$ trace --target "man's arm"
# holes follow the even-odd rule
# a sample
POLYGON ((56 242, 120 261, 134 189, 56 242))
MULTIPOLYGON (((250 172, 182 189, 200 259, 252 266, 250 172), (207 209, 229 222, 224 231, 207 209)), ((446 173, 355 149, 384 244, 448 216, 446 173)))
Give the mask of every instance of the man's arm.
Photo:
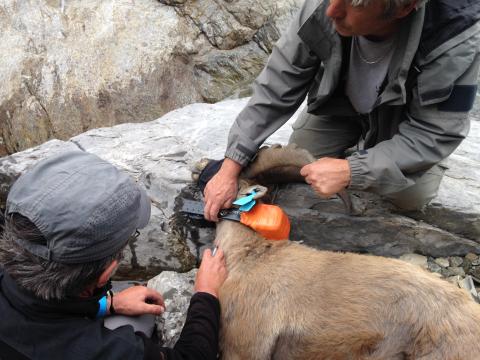
POLYGON ((227 273, 223 251, 219 248, 214 257, 210 250, 206 250, 203 255, 202 263, 197 273, 195 284, 195 293, 190 302, 190 306, 187 315, 186 321, 179 339, 173 349, 162 347, 154 343, 148 338, 139 333, 144 343, 144 360, 158 359, 171 360, 212 360, 217 359, 219 337, 220 315, 220 305, 218 299, 218 292, 220 287, 226 279, 227 273))
POLYGON ((239 115, 230 129, 224 164, 218 174, 214 176, 205 189, 205 218, 214 221, 218 220, 217 216, 219 209, 230 207, 237 193, 237 179, 242 168, 250 161, 266 138, 273 133, 289 119, 301 104, 307 93, 320 65, 320 60, 302 41, 297 34, 300 27, 318 5, 315 1, 306 1, 302 8, 294 18, 289 28, 282 36, 274 47, 271 55, 265 67, 253 84, 253 95, 249 102, 239 115))
MULTIPOLYGON (((386 194, 401 191, 414 183, 408 176, 408 174, 426 170, 450 155, 467 135, 469 130, 469 123, 468 114, 472 107, 476 92, 480 62, 480 54, 478 50, 480 33, 468 40, 469 44, 463 44, 467 55, 459 56, 448 61, 458 61, 458 68, 463 64, 462 72, 453 84, 448 98, 436 103, 429 103, 421 98, 422 84, 420 77, 417 86, 413 88, 412 100, 408 105, 404 115, 406 119, 399 126, 399 131, 392 139, 380 143, 367 151, 357 152, 347 158, 351 171, 350 189, 369 190, 381 194, 386 194)), ((441 80, 446 69, 440 65, 445 59, 439 58, 422 70, 431 79, 437 78, 441 80), (437 69, 433 73, 430 69, 437 69)), ((451 53, 445 53, 445 57, 451 56, 451 53)), ((449 86, 448 82, 442 86, 449 86)), ((462 49, 458 47, 457 52, 462 49)))
POLYGON ((225 155, 242 166, 246 165, 256 153, 260 145, 292 116, 304 99, 319 69, 321 62, 319 58, 301 39, 297 33, 303 24, 318 6, 316 1, 305 1, 304 5, 296 15, 286 32, 280 38, 274 47, 266 65, 253 84, 253 93, 252 97, 246 106, 238 116, 230 130, 228 138, 228 143, 225 155))
POLYGON ((218 348, 218 337, 220 317, 220 306, 217 298, 210 294, 201 292, 194 295, 191 300, 184 328, 178 341, 173 349, 163 347, 155 343, 144 335, 140 333, 137 334, 141 336, 144 343, 144 360, 213 360, 217 358, 218 348))

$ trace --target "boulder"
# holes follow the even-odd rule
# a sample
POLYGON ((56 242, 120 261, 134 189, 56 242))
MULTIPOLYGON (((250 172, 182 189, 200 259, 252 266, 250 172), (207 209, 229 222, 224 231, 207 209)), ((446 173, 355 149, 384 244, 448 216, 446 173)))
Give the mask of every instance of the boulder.
POLYGON ((166 271, 153 278, 148 281, 147 286, 160 292, 164 299, 166 309, 164 313, 156 318, 158 334, 164 346, 173 347, 178 339, 184 324, 190 300, 194 292, 194 284, 197 268, 185 273, 178 273, 170 271, 166 271))
POLYGON ((53 138, 65 140, 89 129, 129 122, 140 122, 153 120, 172 110, 194 102, 216 102, 246 89, 262 68, 274 43, 300 5, 302 0, 238 0, 228 1, 162 0, 124 1, 112 0, 95 1, 25 0, 5 0, 0 8, 0 52, 4 54, 0 58, 0 156, 29 148, 53 138))
MULTIPOLYGON (((148 279, 163 270, 188 271, 197 265, 203 247, 214 240, 214 228, 212 224, 187 218, 178 211, 184 198, 201 199, 202 195, 190 181, 190 170, 194 163, 202 157, 217 158, 223 157, 229 127, 248 99, 239 99, 210 104, 194 104, 171 112, 152 122, 132 124, 123 124, 112 127, 92 130, 72 138, 68 141, 53 140, 39 146, 0 159, 0 202, 4 204, 9 187, 15 178, 39 160, 56 152, 76 148, 94 153, 124 170, 145 186, 152 201, 152 220, 134 244, 130 244, 117 275, 122 279, 148 279)), ((290 184, 275 189, 275 202, 281 205, 290 216, 292 224, 291 239, 322 249, 359 252, 398 257, 404 254, 413 253, 434 257, 464 256, 469 253, 480 254, 480 192, 477 187, 480 182, 480 140, 480 121, 473 120, 470 135, 448 161, 449 167, 438 197, 420 214, 399 214, 387 203, 373 194, 354 192, 352 197, 359 216, 347 216, 339 199, 322 200, 315 195, 308 185, 290 184), (438 216, 426 217, 433 208, 438 216)), ((267 140, 267 144, 286 143, 292 128, 287 124, 267 140)))

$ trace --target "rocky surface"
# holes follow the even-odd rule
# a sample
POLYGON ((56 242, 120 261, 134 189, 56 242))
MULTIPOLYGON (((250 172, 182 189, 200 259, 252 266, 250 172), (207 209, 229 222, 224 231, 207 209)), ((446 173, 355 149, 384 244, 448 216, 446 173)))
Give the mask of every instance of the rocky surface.
POLYGON ((147 286, 160 292, 163 296, 165 303, 166 309, 162 316, 157 316, 157 326, 159 337, 163 342, 164 346, 172 347, 177 341, 185 321, 190 299, 194 292, 193 287, 196 274, 196 269, 186 273, 178 273, 170 271, 166 271, 148 281, 147 286))
MULTIPOLYGON (((219 158, 223 156, 228 128, 248 99, 221 102, 213 105, 195 104, 169 113, 155 121, 137 124, 125 124, 89 131, 66 141, 54 140, 37 147, 0 159, 0 205, 4 203, 10 185, 19 174, 44 156, 68 149, 79 148, 96 154, 128 172, 146 187, 152 201, 152 220, 134 244, 130 245, 118 274, 122 279, 148 279, 163 270, 187 271, 196 266, 202 248, 213 241, 214 227, 202 221, 188 219, 178 212, 182 197, 200 199, 201 195, 191 183, 190 168, 201 157, 219 158)), ((292 184, 272 189, 273 201, 283 206, 290 216, 292 224, 291 239, 322 249, 352 251, 397 257, 410 252, 432 257, 464 256, 469 253, 480 254, 480 192, 477 187, 480 182, 480 141, 480 122, 474 119, 470 135, 448 161, 450 168, 447 172, 438 197, 422 212, 411 214, 398 214, 386 203, 372 194, 354 192, 352 196, 358 216, 346 216, 339 199, 321 200, 306 185, 292 184), (433 208, 437 216, 427 217, 433 208)), ((269 144, 285 142, 291 130, 288 123, 268 140, 269 144)))
MULTIPOLYGON (((0 159, 0 204, 4 204, 9 187, 20 174, 41 159, 56 152, 71 149, 83 149, 101 156, 127 172, 145 186, 152 200, 152 220, 134 244, 130 245, 118 273, 117 279, 146 280, 163 271, 159 276, 149 282, 149 286, 163 293, 167 301, 167 311, 158 321, 160 334, 169 347, 174 344, 181 330, 191 294, 196 269, 182 275, 197 265, 202 248, 210 244, 214 236, 214 228, 205 222, 186 218, 178 212, 182 197, 200 199, 201 195, 190 180, 190 168, 201 157, 222 158, 228 127, 248 99, 221 102, 214 105, 194 104, 172 112, 153 122, 136 124, 123 124, 108 128, 92 130, 66 141, 53 140, 39 146, 0 159)), ((292 223, 292 239, 318 248, 396 256, 436 273, 470 292, 473 297, 479 297, 474 286, 480 284, 480 231, 480 194, 478 190, 480 162, 480 122, 475 118, 468 138, 448 161, 449 168, 438 197, 423 212, 399 214, 375 195, 358 192, 351 194, 358 216, 347 216, 339 199, 321 200, 306 185, 296 184, 283 185, 272 189, 271 196, 275 202, 283 206, 290 216, 292 223), (437 215, 429 218, 433 208, 437 215)), ((288 124, 268 140, 269 144, 285 142, 291 130, 288 124)))
POLYGON ((245 89, 261 69, 274 43, 302 0, 236 0, 232 1, 158 0, 131 1, 125 0, 94 1, 90 0, 5 0, 0 6, 0 51, 3 55, 0 60, 0 156, 34 146, 53 138, 66 140, 89 129, 129 122, 138 122, 154 120, 169 111, 194 102, 216 102, 245 89))

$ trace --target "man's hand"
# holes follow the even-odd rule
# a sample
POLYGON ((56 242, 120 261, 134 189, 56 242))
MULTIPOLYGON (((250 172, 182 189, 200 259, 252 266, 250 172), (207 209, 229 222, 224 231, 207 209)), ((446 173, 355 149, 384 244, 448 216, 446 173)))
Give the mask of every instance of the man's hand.
POLYGON ((327 198, 339 192, 347 187, 350 183, 351 175, 349 164, 347 160, 331 158, 325 157, 305 166, 301 170, 301 175, 305 177, 305 181, 310 184, 318 195, 323 198, 327 198))
POLYGON ((232 203, 236 197, 238 189, 238 177, 242 169, 241 165, 230 159, 226 158, 217 174, 208 182, 205 188, 204 193, 205 200, 204 215, 205 218, 210 221, 218 221, 218 212, 222 209, 231 207, 232 203))
POLYGON ((214 257, 209 249, 205 250, 200 268, 197 273, 195 284, 195 292, 206 292, 218 298, 218 291, 220 287, 224 282, 227 276, 227 272, 225 263, 224 254, 222 250, 218 248, 214 257))
MULTIPOLYGON (((143 286, 133 286, 113 295, 113 304, 116 314, 133 316, 145 314, 161 315, 165 310, 165 305, 161 294, 154 290, 143 286)), ((110 307, 110 303, 108 303, 108 308, 110 307)))

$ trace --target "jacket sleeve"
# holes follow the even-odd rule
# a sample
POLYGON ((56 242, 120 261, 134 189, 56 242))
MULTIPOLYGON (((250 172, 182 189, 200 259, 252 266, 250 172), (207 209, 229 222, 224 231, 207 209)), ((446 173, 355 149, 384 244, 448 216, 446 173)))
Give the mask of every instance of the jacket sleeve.
POLYGON ((347 158, 351 169, 351 181, 350 188, 356 190, 369 190, 383 195, 400 191, 414 184, 409 174, 425 171, 449 156, 459 145, 467 135, 470 127, 469 114, 475 100, 480 62, 479 44, 480 33, 455 48, 422 67, 415 86, 412 90, 412 97, 403 115, 404 119, 400 124, 398 133, 389 140, 380 143, 368 150, 356 152, 347 158))
POLYGON ((253 84, 253 95, 249 102, 236 119, 229 132, 227 148, 225 156, 245 166, 257 151, 260 145, 289 119, 300 105, 308 92, 311 83, 320 65, 320 60, 302 41, 297 33, 305 19, 312 13, 314 1, 305 1, 304 5, 296 16, 286 32, 281 37, 273 49, 267 64, 253 84))
POLYGON ((196 293, 191 299, 186 321, 179 339, 173 349, 162 347, 155 343, 145 336, 141 336, 144 342, 144 360, 212 360, 217 359, 220 316, 220 305, 218 299, 207 293, 196 293))

